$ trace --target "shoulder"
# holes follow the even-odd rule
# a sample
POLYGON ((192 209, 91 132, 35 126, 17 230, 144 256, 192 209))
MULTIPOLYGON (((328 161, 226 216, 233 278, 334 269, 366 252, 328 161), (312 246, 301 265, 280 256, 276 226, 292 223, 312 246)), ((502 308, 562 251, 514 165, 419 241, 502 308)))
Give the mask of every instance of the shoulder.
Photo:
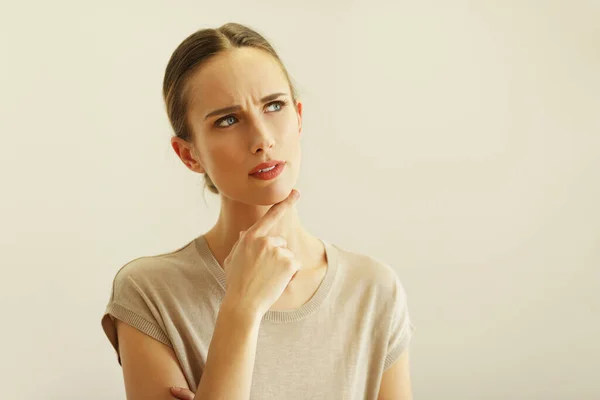
POLYGON ((363 287, 371 292, 375 292, 381 295, 381 299, 387 299, 395 297, 398 291, 403 289, 399 276, 394 267, 386 261, 364 253, 348 250, 335 244, 335 246, 338 251, 338 263, 345 279, 355 288, 359 288, 363 287))
POLYGON ((338 251, 338 262, 341 263, 347 273, 352 275, 361 277, 378 284, 385 286, 398 277, 396 271, 389 263, 371 255, 354 251, 335 245, 335 247, 338 251))
POLYGON ((195 249, 195 242, 191 241, 180 247, 174 250, 153 255, 140 256, 127 262, 118 269, 114 277, 114 284, 115 288, 121 285, 135 285, 141 287, 156 286, 176 279, 178 275, 186 274, 186 270, 190 268, 190 264, 194 264, 193 252, 195 249))

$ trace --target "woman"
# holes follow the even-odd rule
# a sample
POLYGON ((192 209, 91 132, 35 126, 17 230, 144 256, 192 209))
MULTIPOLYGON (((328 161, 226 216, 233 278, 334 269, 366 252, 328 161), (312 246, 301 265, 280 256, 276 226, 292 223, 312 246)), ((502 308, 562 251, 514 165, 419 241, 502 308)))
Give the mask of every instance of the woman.
POLYGON ((287 72, 276 52, 260 34, 242 25, 230 23, 217 29, 203 29, 189 36, 175 50, 167 66, 162 88, 167 110, 175 134, 170 143, 181 161, 191 170, 204 175, 207 187, 221 198, 221 212, 214 227, 174 252, 132 260, 116 274, 109 303, 101 323, 122 365, 127 396, 129 400, 181 398, 188 399, 411 399, 407 346, 413 330, 402 285, 391 267, 370 257, 341 249, 310 234, 302 225, 295 207, 299 192, 293 189, 299 173, 301 156, 302 107, 287 72))

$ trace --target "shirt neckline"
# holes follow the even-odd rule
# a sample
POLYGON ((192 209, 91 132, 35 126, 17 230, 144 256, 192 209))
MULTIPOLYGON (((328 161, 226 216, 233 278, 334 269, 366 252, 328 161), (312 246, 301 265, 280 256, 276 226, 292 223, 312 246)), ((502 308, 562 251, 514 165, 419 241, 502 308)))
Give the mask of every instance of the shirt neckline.
MULTIPOLYGON (((315 312, 325 300, 331 290, 335 278, 338 265, 336 248, 321 238, 318 239, 324 244, 327 261, 327 269, 323 278, 315 293, 308 301, 298 308, 290 310, 268 310, 261 320, 265 321, 284 323, 297 321, 315 312)), ((224 294, 225 292, 225 273, 223 269, 219 264, 213 254, 208 245, 204 235, 201 235, 194 240, 196 248, 206 266, 217 280, 224 294)))

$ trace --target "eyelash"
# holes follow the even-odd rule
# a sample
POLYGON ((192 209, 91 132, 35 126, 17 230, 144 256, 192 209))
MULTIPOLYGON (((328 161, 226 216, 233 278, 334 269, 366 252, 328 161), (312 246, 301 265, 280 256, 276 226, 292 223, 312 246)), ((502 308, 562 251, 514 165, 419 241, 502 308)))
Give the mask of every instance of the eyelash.
MULTIPOLYGON (((232 126, 233 124, 225 126, 219 126, 221 122, 222 122, 226 120, 231 117, 236 117, 232 114, 219 118, 216 122, 215 120, 215 127, 223 129, 232 126)), ((282 111, 283 108, 287 105, 287 101, 285 100, 276 100, 278 101, 274 101, 267 104, 266 107, 268 107, 274 104, 278 104, 280 105, 280 109, 273 112, 277 112, 282 111)))

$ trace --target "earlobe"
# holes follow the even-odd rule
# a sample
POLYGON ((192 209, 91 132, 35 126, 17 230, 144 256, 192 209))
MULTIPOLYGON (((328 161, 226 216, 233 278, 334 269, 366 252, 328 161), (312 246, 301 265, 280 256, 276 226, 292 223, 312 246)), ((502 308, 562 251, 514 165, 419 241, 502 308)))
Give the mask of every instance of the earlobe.
POLYGON ((206 172, 204 168, 202 167, 200 163, 196 163, 195 166, 196 167, 190 167, 192 170, 201 174, 205 174, 206 172))

